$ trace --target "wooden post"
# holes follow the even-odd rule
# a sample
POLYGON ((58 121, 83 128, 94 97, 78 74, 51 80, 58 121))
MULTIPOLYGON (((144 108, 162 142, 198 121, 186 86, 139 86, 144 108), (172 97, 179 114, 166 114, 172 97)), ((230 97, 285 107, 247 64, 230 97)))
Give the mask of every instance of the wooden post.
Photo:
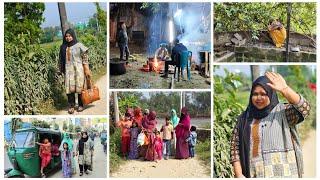
POLYGON ((113 92, 114 102, 114 106, 115 120, 116 123, 119 122, 120 118, 119 117, 119 108, 118 103, 117 92, 113 92))
POLYGON ((257 79, 260 75, 260 69, 258 65, 251 65, 250 68, 251 68, 251 72, 252 82, 257 79))
POLYGON ((181 110, 183 106, 183 92, 180 92, 180 112, 181 114, 181 110))
POLYGON ((65 5, 65 3, 60 3, 62 2, 58 3, 58 6, 60 18, 61 27, 62 35, 63 37, 65 33, 68 28, 69 28, 67 19, 67 15, 65 5))
POLYGON ((286 35, 287 33, 286 44, 286 62, 289 62, 289 46, 290 30, 290 26, 291 12, 292 8, 291 5, 292 5, 291 3, 287 3, 287 30, 286 35))

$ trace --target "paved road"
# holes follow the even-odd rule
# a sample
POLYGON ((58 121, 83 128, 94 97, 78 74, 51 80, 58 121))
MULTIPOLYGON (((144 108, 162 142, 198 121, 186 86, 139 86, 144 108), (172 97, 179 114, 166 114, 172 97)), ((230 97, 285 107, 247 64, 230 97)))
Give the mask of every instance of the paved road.
POLYGON ((316 176, 316 132, 315 130, 311 130, 308 135, 307 139, 303 142, 302 148, 304 164, 304 173, 303 177, 306 178, 315 178, 316 176))
MULTIPOLYGON (((84 175, 80 177, 79 174, 79 168, 77 164, 77 174, 72 177, 75 178, 106 178, 107 176, 107 155, 103 152, 103 148, 100 142, 100 138, 96 138, 95 143, 94 161, 93 166, 93 171, 88 175, 84 174, 84 175)), ((12 166, 9 160, 7 154, 6 156, 6 151, 4 151, 4 169, 12 168, 12 166)), ((49 176, 49 178, 61 178, 63 177, 62 172, 61 170, 60 170, 49 176)), ((76 159, 76 164, 77 162, 77 156, 76 159)))
MULTIPOLYGON (((105 153, 103 152, 103 148, 101 144, 100 143, 100 138, 96 138, 95 141, 95 149, 94 156, 93 171, 88 175, 84 174, 83 176, 79 176, 79 168, 77 164, 77 174, 72 177, 75 178, 106 178, 107 176, 107 157, 105 153)), ((50 176, 50 178, 61 178, 63 177, 62 172, 61 170, 50 176)), ((76 159, 76 165, 77 163, 77 156, 76 159)))

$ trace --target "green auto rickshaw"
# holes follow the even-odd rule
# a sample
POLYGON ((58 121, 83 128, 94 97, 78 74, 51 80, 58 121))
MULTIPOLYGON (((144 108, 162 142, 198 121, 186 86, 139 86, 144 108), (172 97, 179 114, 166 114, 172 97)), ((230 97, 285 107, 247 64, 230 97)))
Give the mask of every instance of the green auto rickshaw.
POLYGON ((39 148, 40 146, 35 143, 37 142, 42 142, 47 137, 52 146, 52 154, 50 163, 44 170, 44 174, 47 175, 55 170, 58 170, 61 166, 61 159, 59 149, 62 139, 62 133, 59 131, 43 128, 31 127, 33 128, 20 129, 15 132, 12 139, 7 151, 8 156, 13 168, 5 170, 5 177, 23 177, 26 175, 30 177, 41 177, 40 168, 41 163, 41 159, 39 156, 39 148))

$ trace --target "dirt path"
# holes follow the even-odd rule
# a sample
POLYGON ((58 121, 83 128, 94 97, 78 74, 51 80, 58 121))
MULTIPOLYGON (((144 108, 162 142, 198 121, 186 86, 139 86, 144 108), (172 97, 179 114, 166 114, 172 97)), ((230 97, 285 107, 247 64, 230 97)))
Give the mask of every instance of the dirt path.
POLYGON ((157 163, 155 162, 136 160, 131 160, 122 165, 117 172, 111 173, 110 177, 129 178, 210 178, 210 174, 206 170, 207 168, 202 165, 196 158, 191 159, 183 160, 170 159, 168 160, 162 160, 157 163))
MULTIPOLYGON (((169 78, 162 78, 159 76, 163 75, 153 72, 144 72, 140 70, 147 61, 147 57, 146 50, 131 44, 129 48, 131 53, 132 57, 135 57, 129 59, 131 66, 126 68, 126 74, 114 76, 114 75, 110 76, 110 88, 113 89, 167 89, 171 88, 171 84, 173 75, 172 73, 169 74, 169 78)), ((186 73, 185 74, 185 80, 178 81, 174 80, 173 89, 210 89, 210 84, 208 84, 207 79, 200 75, 198 71, 191 71, 191 80, 187 80, 186 73)), ((118 48, 110 47, 110 60, 118 60, 119 52, 118 48)))
MULTIPOLYGON (((100 100, 93 103, 84 108, 86 109, 85 110, 79 113, 80 112, 75 111, 74 115, 104 115, 106 114, 107 104, 107 74, 106 74, 99 79, 98 79, 95 85, 98 86, 100 94, 100 100)), ((67 109, 65 110, 63 110, 56 113, 59 115, 68 115, 67 109)))
POLYGON ((304 176, 302 177, 309 178, 314 178, 316 175, 316 132, 315 130, 311 130, 308 135, 308 137, 303 143, 302 147, 304 164, 304 176))

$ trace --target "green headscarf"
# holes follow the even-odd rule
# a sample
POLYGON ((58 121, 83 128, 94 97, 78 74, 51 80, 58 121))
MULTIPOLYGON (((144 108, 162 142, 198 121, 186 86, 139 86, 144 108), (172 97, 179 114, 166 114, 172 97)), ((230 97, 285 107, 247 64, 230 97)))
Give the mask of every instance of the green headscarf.
POLYGON ((176 127, 179 122, 179 118, 178 117, 175 109, 172 109, 171 111, 170 118, 171 116, 171 121, 174 128, 176 127))
POLYGON ((66 142, 68 145, 69 150, 73 150, 73 141, 70 137, 68 133, 64 133, 63 139, 61 143, 62 147, 63 150, 63 144, 66 142))

